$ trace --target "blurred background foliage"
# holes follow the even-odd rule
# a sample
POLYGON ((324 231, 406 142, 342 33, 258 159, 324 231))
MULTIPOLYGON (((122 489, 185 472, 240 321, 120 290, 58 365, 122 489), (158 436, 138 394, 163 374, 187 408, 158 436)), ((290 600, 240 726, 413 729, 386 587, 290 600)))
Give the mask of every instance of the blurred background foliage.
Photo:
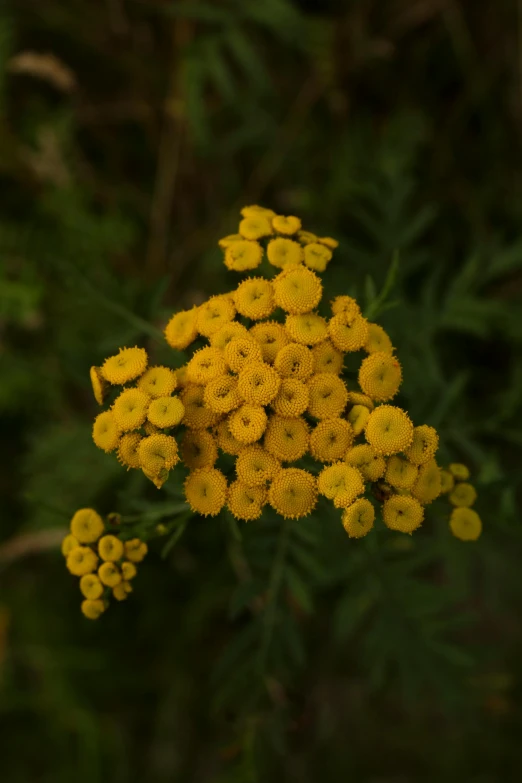
POLYGON ((210 781, 232 783, 272 780, 334 783, 349 776, 372 783, 454 780, 482 783, 521 779, 519 739, 522 728, 521 533, 519 517, 522 378, 522 154, 522 12, 516 0, 487 4, 440 0, 208 0, 14 0, 0 9, 0 409, 3 462, 0 540, 0 778, 7 783, 210 781), (160 340, 168 315, 236 284, 223 267, 216 239, 235 229, 238 207, 254 201, 303 218, 306 229, 335 236, 342 243, 324 278, 327 295, 356 294, 389 332, 405 369, 399 404, 441 432, 440 462, 465 461, 476 480, 485 532, 477 544, 467 545, 450 537, 444 503, 432 508, 422 530, 410 539, 378 529, 361 543, 348 540, 336 515, 324 510, 301 525, 232 526, 231 520, 165 519, 175 537, 152 545, 132 598, 93 624, 80 617, 76 587, 65 570, 56 545, 75 507, 93 505, 101 511, 161 512, 162 503, 180 504, 175 476, 160 493, 94 448, 89 435, 94 409, 87 369, 124 344, 144 344, 156 360, 181 364, 160 340), (378 316, 380 297, 394 252, 400 258, 395 284, 378 316))

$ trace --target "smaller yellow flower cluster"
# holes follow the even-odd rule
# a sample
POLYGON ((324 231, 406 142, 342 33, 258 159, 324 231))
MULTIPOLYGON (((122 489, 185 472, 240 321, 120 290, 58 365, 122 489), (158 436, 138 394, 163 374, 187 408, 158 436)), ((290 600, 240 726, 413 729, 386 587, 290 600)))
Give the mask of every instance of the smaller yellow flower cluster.
POLYGON ((132 589, 131 582, 137 574, 136 564, 142 561, 147 553, 147 544, 138 538, 124 541, 112 534, 105 534, 105 525, 100 515, 94 509, 87 508, 76 511, 70 523, 70 532, 63 540, 61 550, 66 560, 66 566, 73 575, 80 577, 80 588, 83 598, 81 610, 88 619, 96 619, 108 608, 110 595, 118 601, 125 600, 132 589))
POLYGON ((158 366, 148 367, 147 352, 142 348, 122 348, 117 355, 109 357, 101 367, 91 367, 90 375, 95 399, 101 405, 112 387, 120 386, 124 387, 115 398, 110 408, 97 416, 93 426, 93 439, 96 445, 105 452, 116 451, 119 461, 128 468, 140 469, 159 489, 165 481, 171 468, 179 461, 177 440, 170 433, 181 421, 186 410, 179 397, 173 394, 177 386, 176 373, 168 367, 158 366))
POLYGON ((320 273, 324 272, 332 257, 332 251, 338 247, 338 242, 330 237, 319 237, 308 231, 303 230, 299 217, 278 215, 273 210, 255 205, 243 207, 237 233, 229 235, 221 239, 218 243, 224 252, 224 262, 227 268, 239 272, 249 271, 259 267, 265 254, 269 263, 276 268, 284 269, 301 264, 305 265, 310 269, 320 273))
POLYGON ((480 537, 482 530, 482 521, 477 512, 471 508, 477 499, 477 493, 475 488, 468 480, 470 476, 469 469, 462 463, 451 463, 447 469, 441 469, 442 494, 447 495, 449 501, 454 507, 450 517, 450 529, 453 535, 463 541, 474 541, 480 537))

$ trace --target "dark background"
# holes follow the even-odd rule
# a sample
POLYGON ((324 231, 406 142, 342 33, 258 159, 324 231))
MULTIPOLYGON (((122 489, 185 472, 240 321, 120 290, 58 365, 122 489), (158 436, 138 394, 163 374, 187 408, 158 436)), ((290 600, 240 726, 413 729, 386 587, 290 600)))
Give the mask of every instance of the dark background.
MULTIPOLYGON (((170 1, 122 0, 17 0, 0 8, 0 439, 2 452, 0 531, 0 779, 6 783, 125 783, 293 781, 331 783, 352 778, 373 783, 454 780, 478 783, 520 780, 522 719, 521 538, 517 498, 520 482, 522 220, 522 9, 514 0, 487 3, 428 0, 291 2, 287 0, 170 1), (310 519, 309 549, 284 576, 269 667, 261 674, 251 668, 256 622, 238 589, 245 560, 257 575, 252 526, 239 542, 222 521, 195 520, 163 558, 161 541, 153 541, 130 600, 91 624, 80 615, 77 584, 64 568, 57 544, 75 508, 93 504, 101 513, 149 511, 177 494, 176 485, 161 495, 142 478, 126 473, 90 441, 95 410, 87 370, 123 345, 145 345, 155 360, 181 364, 155 337, 172 312, 237 284, 222 264, 217 238, 236 229, 239 207, 251 202, 303 217, 304 228, 337 237, 341 244, 324 278, 327 295, 349 293, 368 303, 383 286, 395 250, 400 268, 390 299, 396 303, 379 318, 397 347, 405 378, 400 400, 416 421, 435 425, 441 434, 440 462, 463 461, 471 467, 485 533, 475 545, 458 542, 447 533, 448 508, 442 501, 412 539, 377 530, 356 548, 344 535, 338 517, 310 519)), ((261 596, 272 573, 270 562, 259 564, 261 596)))

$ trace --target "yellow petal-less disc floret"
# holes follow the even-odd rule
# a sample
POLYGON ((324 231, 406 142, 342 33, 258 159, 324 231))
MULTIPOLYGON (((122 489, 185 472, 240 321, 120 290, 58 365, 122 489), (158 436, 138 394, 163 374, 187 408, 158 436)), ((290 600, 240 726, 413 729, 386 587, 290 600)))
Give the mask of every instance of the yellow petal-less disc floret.
POLYGON ((311 232, 304 230, 299 230, 297 233, 297 238, 301 244, 305 245, 316 242, 318 241, 317 235, 311 232))
POLYGON ((309 444, 309 429, 305 420, 301 418, 288 418, 276 415, 274 415, 269 418, 264 440, 264 446, 266 450, 279 460, 283 462, 293 462, 300 458, 307 452, 309 444))
POLYGON ((115 599, 119 601, 122 601, 127 599, 129 593, 132 592, 132 587, 128 582, 122 581, 117 585, 112 588, 112 594, 115 599))
POLYGON ((300 265, 304 259, 303 248, 296 242, 287 238, 278 237, 269 242, 267 248, 267 256, 268 260, 271 265, 281 269, 286 269, 290 267, 300 265))
POLYGON ((220 414, 226 414, 241 404, 241 398, 238 391, 238 382, 237 378, 231 375, 221 375, 209 382, 206 386, 204 392, 204 402, 207 407, 214 412, 220 414))
POLYGON ((174 437, 163 434, 154 434, 142 439, 138 448, 138 452, 141 466, 144 470, 153 475, 159 475, 163 470, 169 471, 176 465, 179 460, 177 443, 174 437))
POLYGON ((354 405, 350 410, 347 416, 347 418, 351 425, 355 436, 358 436, 364 429, 367 423, 371 411, 365 405, 354 405))
POLYGON ((348 393, 344 381, 336 375, 329 373, 315 375, 308 381, 309 401, 308 410, 311 415, 319 419, 338 417, 342 412, 346 406, 348 393))
POLYGON ((322 274, 325 270, 332 257, 332 251, 324 245, 319 243, 309 243, 304 248, 304 262, 307 267, 322 274))
POLYGON ((122 348, 117 355, 107 358, 101 368, 101 372, 104 377, 109 383, 119 385, 124 384, 137 378, 146 370, 148 358, 145 349, 137 347, 131 348, 122 348))
POLYGON ((119 442, 117 455, 120 463, 125 467, 137 469, 141 467, 139 457, 138 449, 142 438, 139 433, 132 432, 123 435, 119 442))
POLYGON ((346 313, 339 313, 331 318, 328 324, 328 330, 331 341, 338 350, 345 352, 352 352, 360 350, 366 342, 368 334, 368 322, 363 316, 346 313))
POLYGON ((463 464, 459 463, 453 463, 449 465, 449 470, 456 480, 461 481, 465 481, 470 477, 470 472, 467 466, 463 464))
POLYGON ((103 586, 98 576, 94 574, 86 574, 80 578, 80 590, 82 594, 86 599, 95 600, 99 599, 103 593, 103 586))
POLYGON ((288 315, 286 319, 285 326, 287 333, 294 342, 312 346, 320 343, 326 339, 328 335, 326 320, 313 312, 299 315, 288 315))
POLYGON ((277 215, 272 218, 272 223, 273 229, 279 233, 287 235, 292 235, 301 229, 301 221, 298 217, 292 216, 287 216, 277 215))
POLYGON ((179 350, 185 350, 196 338, 198 334, 196 323, 199 308, 193 307, 191 310, 181 311, 173 315, 169 321, 165 329, 165 337, 168 344, 173 348, 179 350))
POLYGON ((343 462, 338 462, 323 469, 318 477, 318 489, 321 494, 332 500, 337 508, 346 508, 353 503, 358 495, 364 494, 364 483, 362 474, 358 469, 343 462))
POLYGON ((345 530, 350 538, 363 538, 373 528, 375 516, 375 510, 373 505, 367 498, 360 498, 343 510, 342 521, 345 530))
POLYGON ((375 323, 368 323, 368 337, 363 347, 368 354, 379 352, 390 354, 392 354, 394 350, 392 343, 388 335, 382 327, 375 323))
POLYGON ((249 330, 242 324, 236 321, 232 321, 225 324, 209 338, 212 347, 224 351, 229 342, 237 338, 249 339, 250 335, 249 330))
POLYGON ((449 496, 449 500, 454 506, 461 507, 471 507, 477 499, 477 493, 472 484, 465 482, 459 482, 455 487, 449 496))
POLYGON ((138 429, 145 421, 150 400, 149 395, 137 388, 131 388, 123 390, 113 404, 112 410, 118 426, 121 431, 128 431, 138 429))
POLYGON ((281 416, 286 417, 297 417, 302 415, 308 407, 309 397, 308 387, 301 381, 294 378, 283 378, 277 395, 272 404, 275 412, 281 416))
POLYGON ((199 333, 207 338, 214 334, 224 325, 230 322, 234 319, 236 312, 232 299, 225 295, 219 295, 212 297, 199 307, 196 322, 196 326, 199 333))
POLYGON ((187 430, 185 433, 181 442, 181 456, 184 464, 192 470, 200 468, 213 467, 218 457, 217 443, 212 434, 206 431, 195 431, 187 430))
POLYGON ((257 486, 264 487, 269 481, 273 479, 281 467, 280 462, 271 454, 259 445, 253 445, 248 447, 244 447, 237 457, 236 464, 236 472, 239 480, 246 486, 257 486))
POLYGON ((187 367, 187 376, 190 383, 194 383, 200 385, 204 385, 213 379, 224 374, 228 368, 222 353, 219 349, 208 346, 198 350, 189 361, 187 367))
POLYGON ((80 546, 80 543, 76 537, 71 534, 67 534, 63 539, 61 545, 61 552, 64 557, 67 557, 70 552, 75 548, 80 546))
POLYGON ((314 362, 314 372, 318 374, 321 373, 332 373, 337 375, 341 373, 343 368, 343 355, 332 343, 329 339, 328 339, 314 346, 312 350, 314 362))
POLYGON ((239 226, 239 232, 244 239, 251 240, 256 240, 267 236, 273 233, 271 223, 269 219, 262 215, 257 215, 255 216, 249 216, 240 221, 239 226))
POLYGON ((351 445, 354 437, 354 433, 349 422, 340 418, 330 418, 320 421, 312 431, 310 438, 310 452, 314 459, 323 462, 335 462, 342 459, 351 445))
POLYGON ((79 546, 72 549, 67 556, 66 561, 66 565, 69 572, 76 576, 82 576, 91 573, 97 568, 98 558, 91 548, 86 546, 79 546))
POLYGON ((311 270, 303 266, 295 268, 291 267, 279 274, 273 281, 275 303, 288 313, 293 314, 302 314, 307 313, 317 307, 322 295, 322 285, 318 276, 311 270))
POLYGON ((140 378, 137 385, 139 389, 147 394, 152 398, 157 398, 171 395, 176 387, 177 383, 176 373, 167 367, 161 366, 155 366, 149 368, 140 378))
POLYGON ((378 401, 383 402, 391 400, 397 393, 402 380, 402 373, 400 364, 394 356, 390 354, 382 352, 374 352, 364 359, 360 367, 358 377, 359 385, 363 392, 372 399, 378 401))
POLYGON ((71 534, 77 539, 79 543, 84 544, 95 543, 104 531, 104 524, 102 518, 94 509, 88 508, 77 510, 71 519, 70 526, 71 534))
POLYGON ((122 558, 124 550, 124 545, 120 539, 113 535, 105 535, 98 541, 98 553, 103 561, 114 562, 122 558))
POLYGON ((227 495, 227 481, 222 472, 214 468, 201 468, 190 473, 185 482, 184 489, 186 499, 193 511, 204 516, 217 516, 225 504, 227 495))
POLYGON ((121 432, 112 411, 105 411, 96 417, 93 426, 92 435, 95 445, 99 448, 108 453, 114 450, 118 445, 121 432))
POLYGON ((337 248, 339 245, 339 241, 331 237, 319 237, 318 236, 317 241, 329 248, 333 250, 337 248))
POLYGON ((248 486, 239 480, 235 480, 230 486, 228 492, 227 504, 230 511, 235 518, 245 521, 249 521, 260 518, 262 512, 263 506, 266 500, 266 489, 258 486, 248 486))
POLYGON ((454 488, 455 484, 455 480, 452 474, 447 470, 441 469, 441 494, 446 494, 450 492, 454 488))
POLYGON ((102 405, 105 397, 106 391, 108 388, 108 384, 101 372, 101 368, 94 366, 90 367, 90 378, 94 396, 96 401, 100 405, 102 405))
POLYGON ((382 510, 383 519, 387 527, 396 531, 410 534, 421 525, 424 516, 424 512, 420 503, 414 498, 404 495, 395 495, 384 502, 382 510))
POLYGON ((220 248, 224 250, 235 242, 239 241, 243 241, 242 235, 238 233, 234 234, 230 234, 225 236, 218 240, 218 244, 220 248))
POLYGON ((411 490, 411 494, 423 505, 429 504, 441 494, 441 484, 440 469, 436 463, 435 459, 431 459, 428 463, 421 465, 418 472, 418 476, 411 490))
POLYGON ((482 531, 482 523, 480 517, 473 509, 467 508, 455 508, 452 512, 450 519, 450 528, 453 535, 463 541, 474 541, 478 539, 482 531))
POLYGON ((255 320, 259 320, 269 317, 275 309, 275 304, 272 285, 270 281, 260 277, 255 278, 250 278, 242 282, 238 287, 234 295, 234 300, 237 311, 243 316, 255 320))
POLYGON ((267 424, 267 415, 263 407, 259 405, 244 404, 239 408, 231 413, 228 418, 228 427, 231 434, 238 442, 245 444, 251 444, 258 441, 262 436, 265 431, 267 424))
POLYGON ((183 404, 177 396, 164 396, 151 401, 148 409, 147 416, 149 422, 161 429, 173 427, 179 424, 182 420, 185 413, 185 409, 183 404))
POLYGON ((133 579, 137 573, 137 569, 134 563, 130 561, 125 561, 121 563, 121 568, 122 578, 127 581, 133 579))
POLYGON ((105 610, 105 603, 101 600, 95 600, 85 599, 81 604, 81 610, 83 614, 87 619, 94 620, 98 619, 105 610))
POLYGON ((411 445, 408 449, 405 454, 408 460, 414 464, 419 465, 425 464, 433 458, 438 448, 438 435, 435 429, 428 425, 421 425, 414 428, 413 433, 413 440, 411 445))
MULTIPOLYGON (((122 581, 122 576, 120 571, 114 561, 107 561, 102 563, 98 570, 98 576, 101 583, 108 587, 114 587, 122 581)), ((123 545, 122 550, 123 552, 123 545)))
POLYGON ((124 543, 125 558, 133 563, 138 563, 142 561, 148 552, 148 548, 146 543, 138 538, 133 538, 124 543))
POLYGON ((262 361, 262 355, 260 345, 249 337, 247 338, 240 338, 231 340, 226 346, 224 350, 224 357, 232 372, 239 373, 245 366, 254 361, 262 361))
POLYGON ((292 378, 303 381, 307 380, 313 374, 314 358, 312 352, 308 347, 297 343, 289 343, 278 352, 274 363, 274 367, 283 378, 292 378))
POLYGON ((409 417, 402 409, 389 405, 380 405, 370 414, 365 431, 366 440, 378 454, 385 456, 405 451, 411 445, 413 437, 413 425, 409 417))
POLYGON ((182 423, 191 429, 206 429, 216 424, 219 419, 219 414, 215 412, 205 405, 204 396, 205 388, 199 385, 189 384, 180 392, 180 397, 185 408, 185 412, 182 423))
POLYGON ((262 357, 265 362, 272 364, 280 350, 288 344, 290 340, 283 325, 273 321, 258 323, 251 327, 250 334, 259 345, 262 353, 262 357))
POLYGON ((281 378, 274 368, 269 364, 262 362, 253 362, 246 365, 239 374, 237 390, 239 394, 244 401, 252 405, 266 405, 273 401, 277 395, 281 384, 281 378))
POLYGON ((352 405, 362 405, 368 408, 371 412, 375 407, 373 402, 371 398, 364 394, 357 392, 348 392, 348 403, 352 405))
POLYGON ((331 308, 333 315, 345 314, 351 317, 354 317, 361 314, 360 308, 357 302, 354 298, 347 295, 342 295, 334 298, 331 303, 331 308))
POLYGON ((388 459, 385 477, 386 482, 390 485, 398 489, 410 489, 416 481, 418 474, 418 468, 407 460, 397 455, 393 455, 388 459))
POLYGON ((277 215, 273 210, 257 205, 247 205, 241 209, 241 215, 244 217, 256 217, 261 216, 265 217, 270 220, 277 215))
POLYGON ((224 264, 230 270, 241 272, 255 269, 262 262, 263 250, 261 246, 258 242, 250 240, 242 240, 230 244, 225 250, 224 264))
POLYGON ((317 487, 315 477, 306 471, 298 468, 288 468, 279 471, 272 481, 269 491, 268 500, 273 509, 284 518, 291 518, 295 519, 305 517, 313 511, 317 501, 317 487))
POLYGON ((232 456, 240 454, 245 447, 245 445, 234 438, 230 432, 228 424, 228 420, 225 419, 219 423, 215 430, 215 435, 218 446, 223 452, 232 456))
POLYGON ((386 469, 386 461, 381 455, 377 454, 373 448, 368 444, 359 444, 348 450, 345 456, 345 462, 350 465, 357 467, 363 476, 368 481, 375 482, 383 476, 386 469))

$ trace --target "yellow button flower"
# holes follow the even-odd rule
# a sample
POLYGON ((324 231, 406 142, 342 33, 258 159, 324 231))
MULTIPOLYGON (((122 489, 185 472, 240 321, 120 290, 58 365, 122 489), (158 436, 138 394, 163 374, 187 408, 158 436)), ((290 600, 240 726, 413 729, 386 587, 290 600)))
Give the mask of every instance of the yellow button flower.
POLYGON ((249 330, 239 322, 235 321, 232 321, 225 324, 209 338, 212 347, 224 351, 229 342, 238 338, 249 339, 250 335, 249 330))
POLYGON ((449 471, 441 469, 441 493, 444 494, 450 493, 456 483, 453 476, 449 471))
POLYGON ((171 436, 163 434, 154 434, 142 439, 138 447, 138 453, 141 467, 145 470, 152 474, 157 475, 163 470, 169 471, 176 465, 179 460, 177 444, 176 440, 171 436))
POLYGON ((94 509, 88 508, 84 508, 75 512, 70 523, 70 530, 73 536, 82 544, 95 543, 104 531, 104 524, 102 518, 94 509))
POLYGON ((363 316, 346 313, 340 313, 331 318, 328 325, 328 330, 331 341, 338 350, 345 352, 352 352, 360 350, 364 345, 368 336, 368 322, 363 316))
POLYGON ((382 511, 383 519, 388 528, 396 531, 410 534, 421 525, 424 515, 423 509, 419 502, 414 498, 403 495, 395 495, 384 502, 382 511))
POLYGON ((375 516, 375 509, 371 502, 365 498, 360 498, 343 510, 342 521, 345 530, 350 538, 360 538, 365 536, 373 528, 375 516))
POLYGON ((291 518, 295 519, 305 517, 313 511, 317 501, 317 489, 315 477, 306 471, 298 468, 288 468, 279 471, 270 486, 268 497, 269 503, 276 512, 285 518, 291 518))
POLYGON ((232 298, 225 295, 220 295, 212 297, 199 307, 196 320, 196 326, 200 334, 206 337, 209 337, 217 332, 225 324, 231 322, 234 318, 236 313, 232 298))
POLYGON ((354 405, 350 410, 347 416, 347 418, 351 425, 355 436, 358 436, 364 429, 367 423, 371 411, 365 405, 354 405))
POLYGON ((113 413, 110 411, 106 411, 96 416, 93 426, 92 435, 95 445, 102 450, 108 453, 114 450, 118 445, 121 432, 119 428, 113 413))
POLYGON ((229 509, 233 516, 240 520, 249 521, 260 518, 262 512, 263 506, 266 500, 266 490, 258 486, 248 486, 239 480, 235 480, 229 487, 227 503, 229 509))
POLYGON ((374 409, 374 404, 371 398, 364 394, 357 392, 348 392, 348 403, 352 405, 362 405, 366 407, 371 411, 374 409))
POLYGON ((148 551, 148 548, 146 543, 138 538, 128 540, 124 544, 124 551, 126 559, 134 563, 139 563, 144 559, 148 551))
POLYGON ((319 237, 318 236, 317 241, 329 248, 333 250, 337 248, 339 245, 339 241, 331 237, 319 237))
POLYGON ((243 444, 251 444, 258 441, 262 437, 267 425, 267 416, 263 407, 258 405, 245 404, 230 414, 228 420, 228 427, 231 434, 236 440, 243 444))
POLYGON ((270 220, 277 215, 273 210, 257 205, 247 205, 241 209, 241 215, 244 217, 255 217, 262 216, 270 220))
POLYGON ((98 568, 98 576, 101 583, 106 586, 110 587, 114 587, 120 583, 122 579, 121 573, 114 562, 105 562, 98 568))
POLYGON ((257 342, 249 338, 232 339, 226 346, 224 350, 224 358, 233 373, 239 373, 245 366, 253 361, 262 361, 262 356, 261 349, 257 342))
POLYGON ((274 230, 285 235, 292 235, 301 229, 301 220, 295 216, 285 216, 277 215, 272 218, 272 225, 274 230))
POLYGON ((81 610, 85 617, 89 619, 94 620, 98 619, 105 610, 105 604, 100 600, 93 600, 85 599, 81 604, 81 610))
POLYGON ((225 250, 225 257, 224 262, 226 267, 230 270, 241 272, 254 269, 259 266, 262 260, 263 250, 259 242, 248 240, 233 242, 225 250))
POLYGON ((474 487, 470 483, 462 482, 457 484, 449 496, 449 500, 454 506, 461 507, 471 507, 477 499, 477 493, 474 487))
POLYGON ((147 353, 143 348, 134 347, 132 348, 122 348, 117 355, 107 358, 102 366, 101 372, 104 377, 109 383, 120 385, 124 384, 139 377, 146 369, 148 360, 147 353))
POLYGON ((421 465, 418 472, 418 476, 411 490, 411 494, 423 505, 430 503, 438 497, 441 493, 441 481, 440 470, 435 460, 431 459, 428 463, 421 465))
POLYGON ((374 352, 364 359, 360 367, 358 377, 359 386, 365 394, 374 400, 381 402, 391 400, 398 392, 402 379, 402 373, 400 364, 396 358, 390 354, 382 352, 374 352))
POLYGON ((435 429, 428 425, 421 425, 414 428, 413 433, 413 440, 411 445, 406 452, 407 459, 414 464, 419 465, 425 464, 433 458, 438 448, 438 435, 435 429))
POLYGON ((297 238, 301 244, 306 245, 317 242, 318 238, 314 233, 308 231, 302 230, 297 231, 297 238))
POLYGON ((120 539, 113 535, 105 535, 98 541, 98 553, 103 561, 111 562, 115 562, 122 558, 124 550, 124 545, 120 539))
POLYGON ((449 470, 452 475, 459 481, 465 481, 469 478, 470 474, 469 469, 464 464, 458 463, 453 463, 449 465, 449 470))
POLYGON ((366 439, 378 454, 385 456, 405 451, 411 445, 413 437, 413 425, 407 414, 398 407, 387 405, 380 405, 370 414, 365 431, 366 439))
POLYGON ((354 437, 354 433, 349 422, 340 418, 330 418, 320 421, 312 431, 310 438, 310 453, 317 460, 324 462, 336 462, 344 457, 352 443, 354 437))
POLYGON ((307 452, 309 444, 309 429, 307 424, 304 419, 298 418, 287 418, 276 415, 272 415, 269 419, 265 434, 264 443, 265 449, 280 461, 285 462, 293 462, 300 458, 307 452))
POLYGON ((399 489, 410 489, 416 481, 418 474, 418 468, 407 460, 394 454, 388 459, 385 477, 386 482, 390 485, 399 489))
POLYGON ((94 396, 96 401, 100 405, 102 406, 108 386, 108 384, 101 373, 101 368, 94 366, 90 367, 90 378, 94 396))
POLYGON ((212 467, 216 461, 218 457, 217 443, 212 434, 206 431, 195 431, 187 430, 184 435, 181 444, 181 455, 183 462, 188 468, 193 469, 208 467, 212 467))
POLYGON ((215 429, 215 434, 218 446, 225 453, 233 456, 239 454, 245 446, 234 438, 230 432, 227 420, 222 420, 215 429))
POLYGON ((218 240, 218 244, 221 249, 225 250, 229 246, 235 242, 244 240, 241 234, 237 233, 238 234, 231 234, 224 237, 218 240))
POLYGON ((80 580, 80 590, 82 594, 86 599, 95 600, 99 599, 103 593, 103 586, 98 576, 94 574, 84 574, 80 580))
POLYGON ((303 249, 298 243, 292 240, 279 237, 269 242, 267 248, 267 257, 270 264, 275 267, 282 269, 286 269, 301 264, 304 258, 303 249))
POLYGON ((348 393, 344 381, 336 375, 329 373, 322 373, 312 377, 308 383, 309 399, 308 411, 313 416, 319 419, 338 417, 343 411, 347 403, 348 393))
POLYGON ((196 470, 189 474, 184 485, 186 499, 193 511, 204 516, 217 516, 225 504, 227 495, 227 482, 225 476, 218 470, 214 468, 204 468, 196 470))
POLYGON ((314 358, 311 350, 306 346, 296 343, 290 343, 279 351, 275 359, 274 366, 282 378, 292 378, 303 381, 307 380, 312 375, 314 363, 314 358))
POLYGON ((173 348, 179 350, 185 350, 196 338, 198 334, 196 323, 199 308, 195 307, 190 310, 178 312, 172 316, 165 329, 165 337, 168 344, 173 348))
POLYGON ((136 388, 131 388, 123 391, 117 398, 114 403, 112 410, 118 426, 121 431, 129 431, 139 428, 145 421, 150 400, 150 397, 144 392, 136 388))
POLYGON ((237 311, 243 316, 255 320, 259 320, 269 317, 275 309, 275 303, 273 293, 273 288, 271 282, 261 277, 247 279, 239 285, 234 295, 234 300, 237 311))
POLYGON ((227 368, 225 360, 222 353, 219 349, 208 346, 197 350, 187 365, 187 375, 189 382, 201 385, 205 385, 214 378, 224 374, 227 368))
POLYGON ((304 262, 307 267, 322 274, 325 270, 332 257, 332 251, 321 243, 309 243, 304 248, 304 262))
POLYGON ((206 429, 216 424, 219 419, 219 415, 204 404, 204 387, 199 385, 189 384, 180 392, 180 397, 185 409, 185 413, 182 422, 184 424, 191 429, 206 429))
POLYGON ((453 535, 463 541, 473 541, 478 539, 482 531, 482 523, 479 516, 473 509, 467 508, 455 508, 452 512, 450 519, 450 528, 453 535))
POLYGON ((339 462, 324 468, 318 476, 318 488, 320 493, 332 500, 337 508, 346 508, 353 503, 358 495, 364 494, 364 485, 363 476, 357 468, 348 465, 344 462, 339 462))
POLYGON ((127 599, 129 593, 132 592, 132 586, 128 582, 122 581, 117 585, 112 588, 112 594, 115 599, 119 601, 122 601, 127 599))
POLYGON ((284 378, 281 383, 278 393, 272 404, 275 412, 279 415, 285 417, 297 417, 303 414, 308 407, 309 397, 308 387, 301 381, 294 378, 284 378))
POLYGON ((320 280, 314 272, 304 266, 300 266, 295 268, 291 267, 280 273, 273 281, 275 303, 288 313, 293 314, 302 314, 307 313, 316 308, 322 296, 322 285, 320 280))
POLYGON ((120 440, 118 448, 118 459, 122 465, 131 468, 137 469, 141 467, 139 457, 139 445, 142 439, 141 435, 138 433, 126 433, 120 440))
POLYGON ((76 537, 71 534, 67 534, 63 539, 61 545, 61 552, 64 557, 67 557, 70 552, 76 547, 80 546, 80 543, 76 537))
POLYGON ((121 565, 121 571, 123 579, 126 581, 132 580, 136 576, 137 572, 136 566, 133 562, 129 561, 124 561, 121 565))
POLYGON ((357 302, 354 298, 347 295, 342 295, 334 298, 331 303, 331 308, 333 315, 337 315, 344 314, 351 318, 362 314, 360 308, 357 302))
POLYGON ((242 449, 237 458, 235 467, 238 478, 244 485, 251 487, 264 487, 269 481, 273 479, 281 467, 280 462, 271 454, 259 445, 252 445, 242 449))
POLYGON ((164 396, 151 401, 148 409, 147 416, 148 420, 154 425, 161 429, 174 427, 180 423, 184 417, 185 411, 184 405, 177 396, 164 396))
POLYGON ((294 342, 312 346, 316 345, 326 340, 328 333, 326 320, 313 312, 299 315, 288 315, 286 319, 285 326, 287 333, 294 342))
POLYGON ((239 222, 239 232, 241 236, 248 240, 256 240, 269 235, 272 234, 272 227, 268 218, 262 215, 257 215, 253 216, 248 216, 239 222))
POLYGON ((152 398, 157 398, 166 396, 170 396, 176 387, 177 383, 176 374, 169 368, 162 366, 155 366, 149 368, 140 378, 137 385, 139 389, 147 394, 152 398))
POLYGON ((237 378, 231 375, 221 375, 209 382, 205 388, 204 393, 204 404, 212 411, 219 414, 226 414, 241 404, 241 398, 238 391, 238 382, 237 378))
POLYGON ((314 363, 314 371, 316 374, 323 373, 332 373, 337 375, 342 372, 344 358, 342 352, 335 348, 331 341, 328 339, 313 347, 312 351, 314 363))
POLYGON ((281 378, 274 368, 269 364, 262 362, 253 362, 243 367, 239 374, 237 387, 239 395, 247 403, 253 405, 266 405, 273 401, 277 395, 281 384, 281 378))
POLYGON ((70 550, 67 556, 66 563, 67 568, 74 576, 82 576, 93 572, 97 565, 98 559, 93 550, 85 546, 79 546, 70 550))
POLYGON ((370 354, 378 352, 382 353, 393 354, 394 349, 391 340, 383 328, 379 325, 375 323, 368 323, 368 337, 363 347, 366 352, 370 354))
POLYGON ((284 326, 274 321, 268 321, 256 324, 250 328, 250 336, 259 344, 262 354, 262 359, 266 362, 272 364, 280 350, 287 345, 290 341, 284 326))
POLYGON ((357 467, 363 476, 368 481, 375 482, 383 476, 386 468, 386 462, 382 456, 376 453, 374 449, 368 444, 359 444, 348 450, 345 456, 345 462, 353 467, 357 467))

